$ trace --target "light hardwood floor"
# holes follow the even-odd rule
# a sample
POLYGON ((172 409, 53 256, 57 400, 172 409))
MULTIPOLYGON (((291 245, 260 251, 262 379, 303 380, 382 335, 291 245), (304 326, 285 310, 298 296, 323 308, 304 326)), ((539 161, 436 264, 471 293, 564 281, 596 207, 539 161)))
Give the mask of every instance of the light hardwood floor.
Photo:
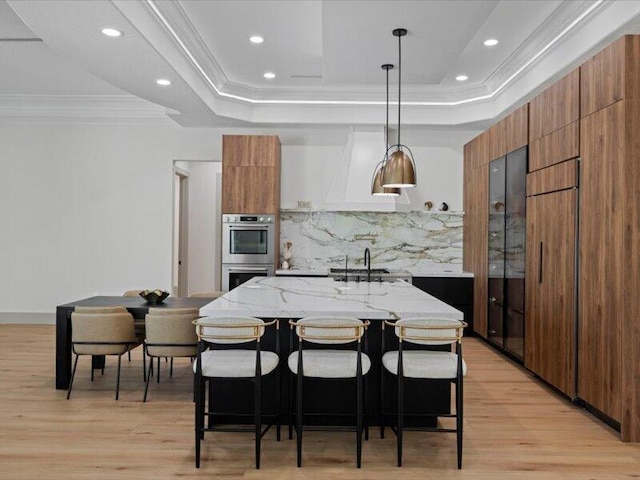
POLYGON ((71 400, 65 400, 65 392, 54 389, 55 327, 0 325, 0 479, 166 479, 175 478, 352 479, 414 479, 419 478, 497 480, 504 479, 618 479, 640 477, 640 444, 620 443, 617 433, 533 379, 531 375, 477 340, 467 339, 464 344, 469 371, 465 383, 465 445, 462 471, 456 470, 455 435, 418 432, 406 432, 404 467, 395 467, 395 437, 389 431, 386 440, 379 440, 376 429, 363 447, 363 469, 354 468, 354 434, 341 432, 310 432, 305 435, 303 468, 295 467, 295 441, 275 442, 275 433, 269 432, 263 442, 262 469, 254 470, 252 434, 235 433, 208 433, 203 445, 201 469, 194 468, 193 409, 190 390, 191 380, 188 362, 177 362, 173 378, 151 386, 149 402, 142 403, 141 349, 135 349, 131 364, 124 359, 120 401, 114 401, 115 359, 108 359, 104 377, 98 375, 93 385, 89 380, 89 359, 81 359, 71 400))

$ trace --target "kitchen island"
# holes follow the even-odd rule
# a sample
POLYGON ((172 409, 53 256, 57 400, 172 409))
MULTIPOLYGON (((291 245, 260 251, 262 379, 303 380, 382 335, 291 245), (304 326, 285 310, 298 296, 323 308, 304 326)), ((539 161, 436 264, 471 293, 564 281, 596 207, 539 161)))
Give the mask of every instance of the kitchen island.
MULTIPOLYGON (((377 424, 379 419, 382 339, 384 333, 387 349, 397 349, 397 340, 392 328, 382 329, 383 321, 415 316, 442 317, 463 320, 463 313, 404 281, 386 282, 343 282, 324 277, 255 277, 200 309, 201 316, 214 317, 237 316, 251 316, 266 319, 282 319, 279 331, 268 330, 262 343, 262 349, 274 350, 278 334, 281 348, 280 354, 283 379, 288 378, 286 359, 291 350, 297 350, 297 337, 291 345, 290 329, 286 322, 290 319, 297 319, 309 316, 349 316, 372 321, 366 336, 365 346, 372 361, 366 394, 369 424, 377 424)), ((327 388, 326 380, 312 380, 305 382, 305 411, 338 412, 353 412, 355 403, 355 388, 351 382, 337 381, 335 388, 327 388)), ((450 384, 447 380, 415 382, 407 378, 406 411, 418 414, 428 411, 446 413, 450 410, 450 384)), ((251 412, 250 395, 231 382, 220 381, 215 410, 251 412)), ((336 416, 310 418, 307 423, 330 424, 353 424, 352 419, 336 416)), ((434 425, 436 418, 408 417, 408 424, 434 425)), ((288 382, 282 384, 283 413, 288 411, 288 382)), ((390 388, 387 404, 394 408, 395 393, 390 388)), ((273 411, 274 405, 269 403, 267 394, 264 399, 267 403, 265 411, 273 411)))

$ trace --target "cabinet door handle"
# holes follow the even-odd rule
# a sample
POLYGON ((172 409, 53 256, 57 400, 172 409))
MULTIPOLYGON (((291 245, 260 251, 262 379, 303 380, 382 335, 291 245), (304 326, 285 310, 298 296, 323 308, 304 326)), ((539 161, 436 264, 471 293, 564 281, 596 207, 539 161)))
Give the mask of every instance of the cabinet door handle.
POLYGON ((543 282, 543 242, 540 242, 539 261, 539 283, 542 284, 543 282))

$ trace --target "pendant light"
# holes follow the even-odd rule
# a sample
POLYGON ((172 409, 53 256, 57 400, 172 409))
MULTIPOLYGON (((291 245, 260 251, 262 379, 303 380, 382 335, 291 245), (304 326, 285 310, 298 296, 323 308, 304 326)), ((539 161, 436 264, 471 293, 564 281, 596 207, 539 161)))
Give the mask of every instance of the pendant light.
POLYGON ((415 165, 412 154, 409 148, 401 143, 401 139, 400 135, 401 131, 401 38, 407 34, 407 30, 403 28, 394 29, 392 34, 398 38, 399 51, 398 64, 398 123, 397 144, 388 148, 385 157, 389 159, 384 162, 382 180, 383 187, 407 188, 416 186, 415 165), (389 155, 389 151, 395 148, 394 152, 389 155))
MULTIPOLYGON (((401 191, 397 188, 383 187, 382 182, 382 174, 383 166, 388 157, 386 152, 384 158, 374 167, 374 175, 371 188, 372 195, 377 196, 399 196, 401 191)), ((385 64, 380 67, 386 71, 386 114, 385 137, 385 147, 388 151, 389 146, 388 137, 389 111, 389 70, 394 68, 394 66, 390 64, 385 64)))

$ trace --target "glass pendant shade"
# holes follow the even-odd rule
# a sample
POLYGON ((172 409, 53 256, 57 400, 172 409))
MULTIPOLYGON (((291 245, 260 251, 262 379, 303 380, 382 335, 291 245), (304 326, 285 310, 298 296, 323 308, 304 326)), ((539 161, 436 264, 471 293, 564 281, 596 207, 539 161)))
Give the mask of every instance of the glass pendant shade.
POLYGON ((411 152, 406 153, 402 150, 398 149, 390 155, 388 160, 383 168, 382 185, 385 188, 407 188, 416 186, 415 166, 411 152))
POLYGON ((396 188, 383 187, 382 183, 383 165, 383 160, 376 165, 374 172, 374 176, 372 182, 371 190, 371 194, 375 196, 400 196, 400 189, 396 188))

